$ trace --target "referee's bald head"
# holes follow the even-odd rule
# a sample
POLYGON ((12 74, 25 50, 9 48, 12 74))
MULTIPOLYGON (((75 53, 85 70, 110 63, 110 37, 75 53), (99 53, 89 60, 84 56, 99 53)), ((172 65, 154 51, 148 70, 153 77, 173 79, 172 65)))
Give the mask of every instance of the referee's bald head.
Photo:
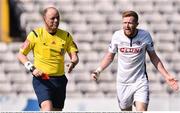
POLYGON ((56 32, 58 28, 60 19, 59 12, 55 7, 49 7, 45 9, 44 10, 42 16, 43 14, 43 18, 45 25, 47 31, 52 34, 56 33, 56 32))
POLYGON ((52 7, 48 7, 43 10, 42 15, 45 16, 46 16, 46 15, 49 11, 53 10, 59 13, 58 9, 55 9, 57 8, 50 6, 52 7))

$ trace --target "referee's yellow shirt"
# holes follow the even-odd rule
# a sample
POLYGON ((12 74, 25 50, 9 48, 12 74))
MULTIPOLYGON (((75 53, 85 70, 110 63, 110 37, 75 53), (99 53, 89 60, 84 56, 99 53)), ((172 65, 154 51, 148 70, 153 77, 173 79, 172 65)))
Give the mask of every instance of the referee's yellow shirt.
POLYGON ((73 41, 72 36, 67 32, 63 30, 59 29, 57 31, 55 35, 53 35, 49 34, 45 28, 38 28, 28 34, 27 39, 29 42, 28 46, 25 47, 20 49, 20 52, 25 55, 27 55, 32 49, 34 56, 34 63, 35 67, 39 69, 45 73, 49 74, 49 76, 60 76, 65 74, 64 63, 64 59, 65 53, 78 52, 78 49, 76 45, 73 41))

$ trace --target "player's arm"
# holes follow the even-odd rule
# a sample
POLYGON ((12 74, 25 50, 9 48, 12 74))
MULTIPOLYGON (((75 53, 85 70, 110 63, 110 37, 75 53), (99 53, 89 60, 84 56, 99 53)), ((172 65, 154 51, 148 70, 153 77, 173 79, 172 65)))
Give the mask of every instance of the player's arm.
POLYGON ((149 55, 151 61, 156 68, 163 76, 168 84, 172 89, 176 91, 177 90, 179 89, 178 82, 178 81, 174 76, 170 75, 164 67, 163 64, 157 55, 155 51, 148 51, 148 55, 149 55))
POLYGON ((68 67, 68 72, 69 74, 78 63, 79 61, 78 53, 76 52, 70 52, 72 53, 68 53, 69 57, 70 57, 71 63, 67 65, 68 67))
POLYGON ((107 52, 100 64, 100 65, 91 75, 94 80, 98 80, 98 78, 101 72, 109 66, 113 60, 115 55, 115 53, 107 52))

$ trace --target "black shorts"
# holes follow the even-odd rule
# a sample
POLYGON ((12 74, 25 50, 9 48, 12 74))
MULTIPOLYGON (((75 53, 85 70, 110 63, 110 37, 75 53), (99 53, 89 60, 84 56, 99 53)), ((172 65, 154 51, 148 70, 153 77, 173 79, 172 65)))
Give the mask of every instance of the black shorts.
POLYGON ((37 97, 40 108, 41 107, 41 103, 46 100, 51 100, 54 108, 58 108, 62 109, 64 107, 64 103, 66 96, 66 86, 68 81, 65 75, 57 77, 50 77, 50 79, 48 80, 44 80, 38 77, 33 77, 33 87, 37 97))

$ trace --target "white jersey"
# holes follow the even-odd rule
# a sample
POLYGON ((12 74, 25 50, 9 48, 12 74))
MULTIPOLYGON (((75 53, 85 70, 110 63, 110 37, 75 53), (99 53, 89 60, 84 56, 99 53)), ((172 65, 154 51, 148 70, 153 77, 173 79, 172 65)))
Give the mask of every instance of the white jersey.
POLYGON ((145 65, 146 51, 152 51, 154 50, 152 38, 151 39, 150 33, 144 30, 140 29, 138 29, 138 32, 136 36, 132 38, 129 38, 125 35, 123 30, 116 31, 113 35, 110 46, 109 47, 109 52, 114 53, 118 53, 118 65, 117 78, 117 82, 128 84, 129 83, 133 83, 140 80, 147 80, 146 67, 145 65))

